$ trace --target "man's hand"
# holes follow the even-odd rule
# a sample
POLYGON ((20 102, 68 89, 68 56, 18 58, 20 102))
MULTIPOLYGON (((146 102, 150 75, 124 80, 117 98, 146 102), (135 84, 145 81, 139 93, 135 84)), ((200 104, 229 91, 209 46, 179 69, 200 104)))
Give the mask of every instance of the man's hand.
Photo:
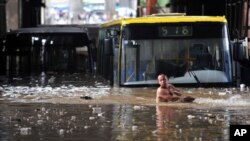
POLYGON ((180 96, 183 94, 179 93, 181 92, 176 90, 174 91, 173 91, 175 95, 180 96))

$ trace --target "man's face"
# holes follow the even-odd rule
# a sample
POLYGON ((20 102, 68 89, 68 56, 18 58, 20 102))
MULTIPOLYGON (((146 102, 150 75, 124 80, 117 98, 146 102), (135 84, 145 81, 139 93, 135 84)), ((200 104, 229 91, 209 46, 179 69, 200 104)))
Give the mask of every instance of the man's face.
POLYGON ((166 85, 168 82, 168 80, 166 76, 160 75, 158 78, 158 83, 162 86, 166 86, 166 85))

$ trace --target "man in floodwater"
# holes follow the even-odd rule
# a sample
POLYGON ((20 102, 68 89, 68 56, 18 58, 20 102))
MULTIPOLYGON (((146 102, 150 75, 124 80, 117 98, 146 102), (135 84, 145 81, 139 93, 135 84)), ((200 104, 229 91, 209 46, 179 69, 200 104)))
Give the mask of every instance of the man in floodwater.
POLYGON ((157 79, 158 79, 158 84, 159 82, 160 86, 157 90, 156 95, 156 103, 163 102, 190 102, 194 101, 195 98, 188 96, 184 98, 180 98, 181 94, 179 90, 173 85, 168 83, 168 77, 164 74, 160 74, 157 79), (178 96, 174 96, 174 94, 176 95, 178 96))

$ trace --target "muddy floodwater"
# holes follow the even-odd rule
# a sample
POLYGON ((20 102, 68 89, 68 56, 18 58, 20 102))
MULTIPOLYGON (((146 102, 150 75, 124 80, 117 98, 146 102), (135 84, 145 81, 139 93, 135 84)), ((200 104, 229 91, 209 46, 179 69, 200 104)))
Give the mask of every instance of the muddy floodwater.
POLYGON ((35 80, 31 83, 16 83, 22 78, 15 78, 15 85, 3 82, 0 87, 0 141, 36 141, 40 140, 49 141, 122 141, 218 141, 228 141, 230 125, 240 124, 241 125, 250 125, 250 92, 247 86, 242 89, 234 87, 230 88, 179 88, 184 96, 192 96, 197 99, 192 103, 173 103, 175 102, 155 104, 155 97, 156 88, 124 88, 110 87, 104 83, 92 80, 91 83, 83 80, 62 82, 55 77, 54 79, 56 83, 48 83, 51 77, 44 79, 46 83, 42 85, 40 81, 35 80))

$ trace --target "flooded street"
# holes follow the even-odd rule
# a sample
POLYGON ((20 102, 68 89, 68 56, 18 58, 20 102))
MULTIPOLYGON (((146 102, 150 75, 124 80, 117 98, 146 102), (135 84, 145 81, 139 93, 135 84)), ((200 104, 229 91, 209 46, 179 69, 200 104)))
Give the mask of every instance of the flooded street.
MULTIPOLYGON (((59 85, 46 84, 42 86, 38 85, 19 85, 17 82, 16 85, 2 84, 0 87, 0 140, 5 141, 16 140, 23 141, 44 140, 48 141, 63 140, 80 140, 93 141, 100 140, 115 141, 119 140, 126 141, 137 140, 160 141, 229 141, 229 129, 230 125, 239 124, 250 125, 250 92, 248 88, 241 90, 238 88, 180 88, 184 96, 192 96, 197 99, 192 103, 165 103, 155 104, 155 97, 156 88, 124 88, 110 87, 104 83, 95 81, 88 83, 80 80, 77 82, 85 85, 77 85, 73 82, 65 83, 58 81, 59 85)), ((49 78, 45 80, 48 82, 49 78)))

